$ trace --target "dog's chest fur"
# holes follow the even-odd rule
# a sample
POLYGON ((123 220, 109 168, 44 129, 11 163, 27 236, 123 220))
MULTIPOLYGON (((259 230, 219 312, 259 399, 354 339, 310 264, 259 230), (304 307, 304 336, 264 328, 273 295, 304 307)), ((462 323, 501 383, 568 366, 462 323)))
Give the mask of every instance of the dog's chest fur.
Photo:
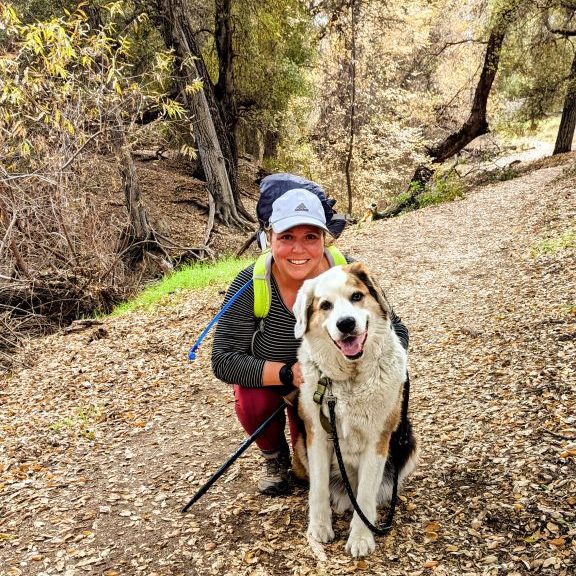
MULTIPOLYGON (((350 366, 343 363, 339 364, 337 357, 332 357, 330 362, 322 363, 322 357, 308 339, 304 339, 299 355, 305 381, 300 390, 300 401, 306 417, 305 422, 312 427, 312 433, 320 425, 319 406, 313 400, 318 380, 324 375, 332 379, 332 392, 336 399, 336 418, 338 435, 345 460, 352 462, 369 446, 375 447, 383 440, 385 432, 395 428, 399 419, 400 396, 406 370, 406 359, 405 354, 396 336, 392 333, 386 343, 374 342, 367 347, 365 358, 350 371, 350 366)), ((322 406, 323 413, 329 418, 326 396, 322 406)))

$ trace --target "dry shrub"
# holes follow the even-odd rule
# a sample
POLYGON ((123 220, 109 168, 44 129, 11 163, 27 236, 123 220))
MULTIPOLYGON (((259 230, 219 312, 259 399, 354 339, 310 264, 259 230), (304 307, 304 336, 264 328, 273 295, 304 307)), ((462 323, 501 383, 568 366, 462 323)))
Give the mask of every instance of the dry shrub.
POLYGON ((18 343, 17 334, 38 335, 87 315, 109 311, 113 304, 125 297, 136 279, 136 274, 127 269, 117 252, 118 239, 126 221, 117 171, 109 167, 106 171, 106 162, 80 163, 70 172, 47 171, 48 176, 30 175, 24 178, 5 177, 0 196, 0 311, 4 337, 0 341, 0 351, 12 348, 18 343), (104 187, 99 181, 103 174, 96 167, 108 173, 108 185, 104 187), (116 202, 110 197, 116 194, 116 202))

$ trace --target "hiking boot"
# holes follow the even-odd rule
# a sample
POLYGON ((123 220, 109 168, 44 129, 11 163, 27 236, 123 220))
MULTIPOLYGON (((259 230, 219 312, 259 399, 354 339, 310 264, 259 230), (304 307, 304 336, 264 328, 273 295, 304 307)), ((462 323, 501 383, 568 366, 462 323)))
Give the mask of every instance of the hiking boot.
POLYGON ((263 474, 258 483, 258 490, 263 494, 271 496, 283 495, 290 492, 289 472, 290 462, 290 455, 288 447, 286 447, 273 454, 262 453, 265 460, 263 474))

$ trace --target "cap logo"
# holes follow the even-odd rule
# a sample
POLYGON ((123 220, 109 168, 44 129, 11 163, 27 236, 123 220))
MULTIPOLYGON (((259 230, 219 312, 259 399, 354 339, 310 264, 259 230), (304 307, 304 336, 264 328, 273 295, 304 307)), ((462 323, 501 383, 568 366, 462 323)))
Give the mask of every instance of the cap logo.
POLYGON ((304 203, 300 203, 294 210, 295 211, 304 211, 309 212, 309 210, 305 204, 304 203))

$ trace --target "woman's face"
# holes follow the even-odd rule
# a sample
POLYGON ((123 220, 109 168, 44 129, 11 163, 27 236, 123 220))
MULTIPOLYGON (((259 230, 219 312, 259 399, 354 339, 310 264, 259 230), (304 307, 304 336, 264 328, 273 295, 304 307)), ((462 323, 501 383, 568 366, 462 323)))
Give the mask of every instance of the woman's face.
POLYGON ((320 273, 324 252, 324 232, 319 228, 308 225, 299 225, 278 234, 271 232, 270 244, 273 257, 281 278, 301 281, 314 277, 320 273))

